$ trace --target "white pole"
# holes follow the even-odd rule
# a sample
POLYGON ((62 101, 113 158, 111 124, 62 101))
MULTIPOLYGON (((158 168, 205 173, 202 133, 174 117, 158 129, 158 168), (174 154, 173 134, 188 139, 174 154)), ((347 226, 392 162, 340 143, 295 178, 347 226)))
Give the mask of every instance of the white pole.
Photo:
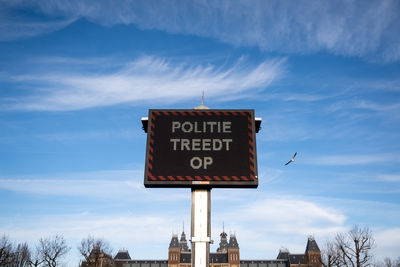
POLYGON ((191 219, 191 232, 192 254, 192 267, 209 267, 209 256, 211 237, 210 239, 211 233, 211 199, 210 201, 211 193, 211 189, 192 189, 192 196, 191 219))
MULTIPOLYGON (((191 238, 192 248, 191 267, 209 267, 209 255, 211 239, 211 189, 202 189, 192 188, 191 209, 191 238)), ((204 105, 204 89, 202 95, 202 104, 193 109, 210 109, 204 105)))

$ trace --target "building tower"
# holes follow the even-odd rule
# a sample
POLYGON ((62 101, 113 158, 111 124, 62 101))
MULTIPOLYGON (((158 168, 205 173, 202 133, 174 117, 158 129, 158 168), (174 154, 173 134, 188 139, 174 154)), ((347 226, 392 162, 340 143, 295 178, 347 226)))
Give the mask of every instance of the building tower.
POLYGON ((168 266, 171 267, 178 267, 180 263, 180 253, 181 255, 180 243, 176 234, 173 234, 171 240, 168 251, 168 266))
POLYGON ((315 237, 309 237, 308 240, 305 253, 306 257, 307 257, 308 265, 314 267, 321 267, 322 265, 321 256, 321 252, 314 238, 315 237))
POLYGON ((179 243, 179 245, 181 252, 188 252, 191 250, 189 250, 187 242, 186 237, 184 230, 183 229, 179 243))
POLYGON ((240 262, 239 247, 237 240, 234 234, 232 234, 231 233, 230 238, 228 245, 228 250, 227 248, 228 254, 228 262, 230 266, 231 267, 238 267, 240 266, 240 262))
POLYGON ((223 253, 227 253, 228 246, 227 235, 224 231, 223 229, 223 231, 220 235, 220 239, 219 248, 217 248, 217 252, 223 253))

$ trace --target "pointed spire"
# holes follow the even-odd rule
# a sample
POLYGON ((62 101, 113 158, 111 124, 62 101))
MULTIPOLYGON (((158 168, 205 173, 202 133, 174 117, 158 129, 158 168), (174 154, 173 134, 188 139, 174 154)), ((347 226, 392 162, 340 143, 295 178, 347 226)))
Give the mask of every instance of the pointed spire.
POLYGON ((179 243, 179 248, 180 246, 181 251, 189 251, 189 249, 187 243, 186 236, 184 230, 184 220, 183 223, 183 228, 181 236, 179 243))
POLYGON ((227 238, 227 234, 225 233, 224 226, 224 222, 223 225, 223 230, 221 234, 220 233, 220 238, 219 249, 218 247, 217 252, 223 252, 223 253, 227 252, 228 244, 227 238))

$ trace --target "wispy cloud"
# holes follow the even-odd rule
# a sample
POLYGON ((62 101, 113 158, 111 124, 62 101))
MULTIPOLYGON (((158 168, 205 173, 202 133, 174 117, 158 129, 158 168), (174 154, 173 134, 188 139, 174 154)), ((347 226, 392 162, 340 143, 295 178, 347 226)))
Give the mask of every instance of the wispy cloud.
POLYGON ((0 41, 10 41, 28 38, 36 36, 50 33, 64 28, 74 22, 76 18, 69 18, 60 20, 42 21, 33 21, 28 19, 20 18, 8 18, 3 14, 2 18, 0 21, 0 41))
MULTIPOLYGON (((347 216, 339 210, 327 205, 320 204, 300 197, 296 197, 285 195, 270 195, 267 198, 263 192, 264 199, 255 199, 254 194, 249 194, 247 199, 240 198, 241 201, 235 201, 236 194, 232 194, 230 201, 232 207, 228 209, 224 206, 219 207, 218 204, 213 204, 214 213, 213 217, 214 225, 222 225, 223 221, 228 233, 236 232, 239 242, 242 242, 241 253, 247 259, 251 257, 264 258, 274 258, 282 246, 288 247, 294 253, 304 251, 307 236, 314 234, 319 242, 335 233, 347 230, 346 222, 347 216)), ((216 236, 221 228, 214 229, 216 236)))
MULTIPOLYGON (((182 217, 162 212, 152 215, 127 212, 126 213, 112 214, 106 216, 87 213, 54 215, 50 216, 30 216, 24 220, 14 219, 12 223, 0 225, 0 231, 8 234, 11 239, 19 242, 26 241, 33 245, 42 237, 62 233, 72 248, 68 261, 68 266, 74 266, 79 259, 76 249, 81 239, 86 237, 90 234, 104 239, 111 242, 115 254, 118 249, 123 248, 128 249, 134 259, 152 259, 156 258, 167 259, 168 246, 172 233, 181 230, 182 217)), ((241 257, 245 259, 268 258, 275 258, 281 247, 288 247, 292 253, 303 253, 308 235, 313 234, 321 248, 327 238, 332 238, 336 232, 346 232, 349 228, 339 224, 325 227, 323 233, 312 231, 316 228, 307 229, 307 234, 297 234, 293 232, 286 234, 276 230, 276 223, 280 223, 279 217, 269 216, 273 221, 267 219, 255 224, 256 219, 243 222, 237 222, 237 214, 234 218, 227 217, 223 213, 214 220, 212 235, 214 241, 213 252, 219 244, 219 235, 222 230, 222 225, 216 224, 225 220, 225 230, 229 233, 236 232, 241 252, 241 257)), ((397 257, 399 246, 400 234, 398 228, 386 228, 373 232, 377 246, 376 251, 379 256, 397 257)), ((315 210, 312 206, 308 205, 302 211, 307 212, 297 217, 291 217, 292 229, 298 226, 298 220, 302 221, 309 215, 318 220, 318 215, 312 214, 315 210)), ((286 214, 290 215, 293 210, 286 205, 277 205, 283 210, 278 214, 286 214)), ((343 216, 339 213, 334 212, 330 215, 343 216)), ((267 203, 270 204, 280 204, 280 201, 267 203)), ((333 212, 329 208, 325 212, 333 212)), ((304 202, 296 203, 292 204, 304 204, 304 202)), ((187 237, 190 231, 186 230, 187 237)), ((327 208, 319 205, 321 209, 327 208)), ((290 223, 284 221, 284 225, 290 223)))
POLYGON ((305 163, 319 165, 329 165, 333 166, 348 165, 360 165, 371 164, 394 163, 399 163, 400 159, 394 154, 373 154, 369 155, 340 155, 320 156, 309 158, 304 160, 305 163))
POLYGON ((274 99, 285 101, 290 101, 309 102, 314 102, 319 101, 330 98, 332 96, 323 95, 311 94, 313 93, 305 94, 307 93, 302 94, 294 93, 290 94, 286 93, 279 93, 281 94, 275 93, 270 93, 264 97, 267 100, 276 100, 274 99))
POLYGON ((400 174, 380 174, 382 175, 378 175, 378 180, 388 182, 400 182, 400 174))
POLYGON ((365 109, 374 111, 383 112, 394 111, 399 112, 400 110, 400 103, 390 104, 380 104, 369 101, 364 100, 360 100, 362 101, 358 101, 355 105, 355 108, 365 109))
POLYGON ((81 240, 89 235, 104 239, 109 242, 114 250, 114 256, 118 249, 124 248, 128 250, 135 259, 142 258, 153 259, 158 258, 165 259, 162 255, 166 255, 168 250, 168 246, 174 226, 181 225, 181 218, 167 213, 158 213, 157 215, 141 214, 131 212, 103 215, 88 213, 67 214, 39 216, 28 216, 29 220, 25 220, 14 219, 12 224, 6 223, 0 225, 0 233, 7 233, 11 239, 20 242, 28 242, 34 246, 38 241, 41 238, 58 234, 62 234, 72 248, 67 258, 68 266, 76 266, 79 261, 80 257, 77 252, 77 248, 81 240))
POLYGON ((169 201, 186 199, 190 198, 179 191, 175 191, 167 196, 158 194, 158 191, 144 189, 143 180, 144 175, 143 170, 111 170, 109 171, 99 171, 75 173, 70 173, 50 175, 36 175, 17 177, 0 177, 0 190, 5 190, 24 194, 35 195, 53 196, 57 197, 62 196, 98 199, 108 199, 141 202, 147 201, 150 199, 153 201, 169 201))
POLYGON ((336 210, 308 201, 296 199, 291 199, 280 198, 276 199, 270 199, 251 203, 251 205, 243 207, 243 209, 240 213, 249 215, 241 217, 242 219, 247 218, 252 218, 252 220, 263 221, 270 221, 271 225, 273 220, 277 220, 280 222, 276 226, 280 231, 300 233, 304 234, 312 228, 314 232, 318 227, 311 227, 310 224, 329 223, 333 225, 340 225, 345 222, 346 217, 337 210, 336 210), (304 215, 304 218, 295 223, 300 227, 293 227, 293 217, 299 218, 304 215), (309 226, 304 229, 305 224, 309 226))
POLYGON ((400 250, 400 228, 396 227, 398 228, 393 228, 382 230, 376 233, 375 238, 377 246, 376 249, 378 256, 379 254, 381 261, 384 257, 388 257, 394 259, 398 258, 398 253, 400 250))
POLYGON ((135 181, 130 180, 120 181, 112 180, 112 176, 109 180, 57 180, 37 179, 33 180, 25 179, 0 179, 0 188, 3 190, 7 190, 22 193, 37 194, 42 195, 65 196, 98 197, 106 198, 115 196, 113 192, 119 192, 118 196, 114 197, 128 196, 131 190, 141 188, 141 184, 135 181))
POLYGON ((354 112, 354 110, 365 110, 383 114, 394 114, 390 117, 397 117, 394 115, 400 112, 400 103, 388 103, 390 101, 386 101, 387 103, 378 103, 374 101, 370 100, 345 100, 343 101, 339 101, 332 104, 328 109, 329 112, 345 111, 346 112, 354 112))
MULTIPOLYGON (((314 233, 320 240, 327 235, 346 229, 343 225, 346 216, 330 207, 299 199, 282 196, 260 201, 255 201, 239 204, 234 200, 230 208, 226 210, 226 204, 222 209, 218 206, 213 208, 213 230, 212 237, 217 245, 222 224, 224 220, 227 233, 236 231, 243 257, 248 258, 262 258, 275 256, 281 245, 286 245, 295 250, 299 249, 304 250, 307 236, 314 233)), ((136 258, 151 258, 155 255, 166 255, 171 233, 181 229, 181 221, 189 219, 189 211, 172 211, 167 209, 155 211, 155 205, 150 205, 147 210, 102 215, 85 212, 86 213, 49 215, 41 216, 31 215, 21 220, 17 217, 12 219, 13 224, 0 220, 0 230, 9 234, 11 238, 24 241, 36 242, 40 237, 62 233, 70 241, 76 242, 90 234, 107 239, 117 248, 125 247, 134 252, 136 258)), ((188 190, 187 195, 191 195, 188 190)))
MULTIPOLYGON (((36 242, 41 237, 62 233, 71 244, 76 244, 89 234, 109 240, 114 248, 127 248, 134 253, 134 258, 152 258, 156 255, 166 255, 171 234, 181 230, 181 220, 189 221, 189 210, 159 209, 158 203, 190 203, 190 191, 178 193, 170 189, 168 194, 162 194, 157 190, 144 190, 140 182, 124 179, 135 175, 138 171, 117 170, 59 175, 52 179, 24 179, 0 180, 1 189, 22 193, 56 196, 71 196, 78 200, 84 197, 95 199, 110 197, 111 192, 123 201, 128 212, 115 211, 105 215, 91 212, 42 215, 27 215, 23 217, 8 217, 0 220, 0 232, 5 232, 14 240, 36 242), (144 202, 153 204, 146 204, 146 209, 137 209, 144 202), (112 181, 109 177, 116 177, 112 181)), ((384 217, 396 212, 395 208, 389 207, 384 203, 373 203, 366 201, 357 202, 341 199, 314 199, 282 194, 272 194, 264 191, 220 189, 213 191, 212 237, 217 245, 223 221, 228 233, 237 233, 243 258, 274 258, 282 246, 288 247, 294 253, 304 251, 307 235, 314 235, 321 246, 326 238, 332 238, 335 233, 348 231, 349 227, 349 213, 364 211, 366 216, 372 212, 384 217), (228 209, 226 205, 227 200, 230 204, 228 209), (345 207, 341 208, 338 201, 345 207)), ((377 233, 377 239, 382 247, 388 248, 394 251, 398 247, 392 238, 388 241, 383 238, 389 233, 398 234, 387 229, 377 233)))
POLYGON ((5 107, 11 109, 34 110, 76 110, 94 107, 126 103, 141 104, 151 102, 173 103, 198 97, 203 89, 207 88, 207 96, 216 97, 224 96, 224 99, 237 99, 246 97, 249 93, 255 94, 263 90, 283 75, 285 67, 285 59, 268 60, 252 66, 243 57, 230 66, 218 67, 210 64, 204 65, 189 64, 185 62, 177 63, 161 58, 145 56, 128 63, 117 70, 107 72, 75 73, 53 73, 50 65, 44 72, 32 74, 18 75, 10 75, 10 79, 17 83, 23 82, 28 83, 33 87, 34 95, 22 97, 11 102, 2 103, 5 107))
MULTIPOLYGON (((138 134, 139 130, 137 129, 124 129, 118 130, 112 129, 114 130, 102 131, 97 131, 75 132, 64 132, 52 133, 44 134, 32 135, 28 138, 36 138, 40 140, 63 142, 68 142, 73 141, 73 142, 85 140, 102 140, 110 138, 117 138, 128 139, 132 140, 133 139, 138 138, 138 134)), ((19 138, 21 137, 16 137, 19 138)))
POLYGON ((168 1, 120 1, 118 5, 110 5, 109 0, 98 1, 95 5, 77 0, 69 1, 67 6, 63 1, 19 1, 14 4, 9 4, 10 7, 31 6, 36 6, 41 12, 50 16, 62 16, 68 18, 84 17, 90 21, 105 25, 126 24, 135 24, 144 29, 158 29, 173 33, 191 34, 200 36, 211 37, 236 46, 257 46, 263 50, 296 53, 308 53, 322 51, 348 56, 367 57, 381 61, 396 61, 400 59, 399 37, 400 19, 398 15, 400 8, 398 1, 394 0, 378 1, 370 1, 366 2, 361 0, 344 1, 326 1, 312 2, 304 0, 295 2, 289 1, 228 1, 185 1, 177 3, 168 1))

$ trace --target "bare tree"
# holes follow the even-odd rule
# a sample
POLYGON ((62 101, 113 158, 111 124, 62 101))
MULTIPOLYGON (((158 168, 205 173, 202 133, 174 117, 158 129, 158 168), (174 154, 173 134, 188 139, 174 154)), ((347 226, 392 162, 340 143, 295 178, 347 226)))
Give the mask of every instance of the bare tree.
POLYGON ((368 227, 362 228, 357 227, 359 226, 354 226, 348 233, 344 234, 337 234, 335 240, 338 252, 340 256, 339 259, 339 265, 349 267, 362 267, 373 266, 371 250, 374 246, 374 239, 370 230, 368 227))
POLYGON ((60 263, 61 258, 67 254, 69 252, 70 248, 67 244, 65 240, 62 236, 56 235, 56 236, 43 239, 42 237, 39 241, 38 251, 41 257, 41 259, 45 265, 51 267, 55 267, 59 265, 60 263))
POLYGON ((389 258, 385 258, 383 262, 383 266, 386 267, 395 267, 395 262, 393 261, 389 258))
POLYGON ((40 253, 40 248, 38 245, 33 253, 33 251, 30 253, 29 264, 32 267, 39 267, 44 261, 42 255, 40 253))
POLYGON ((8 264, 11 264, 13 259, 13 250, 12 245, 7 236, 3 235, 0 240, 0 266, 4 266, 8 264))
POLYGON ((374 265, 377 267, 400 267, 400 258, 397 260, 393 260, 387 257, 382 261, 384 262, 379 262, 374 265))
POLYGON ((92 236, 89 235, 87 238, 82 239, 80 246, 78 246, 78 250, 85 260, 83 265, 96 267, 101 265, 106 267, 112 260, 111 256, 112 251, 108 242, 107 242, 102 239, 96 239, 92 236))
POLYGON ((322 260, 322 265, 325 267, 339 267, 340 265, 340 259, 341 257, 340 252, 337 248, 336 244, 331 241, 327 241, 322 251, 322 256, 321 254, 322 260))
POLYGON ((18 244, 14 252, 13 253, 13 263, 19 267, 25 267, 30 266, 30 251, 28 246, 27 243, 18 244))

